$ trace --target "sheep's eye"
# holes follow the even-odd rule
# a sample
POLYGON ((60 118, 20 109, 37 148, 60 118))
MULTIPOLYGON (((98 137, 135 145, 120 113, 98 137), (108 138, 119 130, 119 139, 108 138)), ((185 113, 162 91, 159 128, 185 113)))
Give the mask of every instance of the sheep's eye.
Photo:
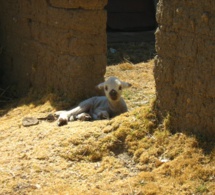
POLYGON ((106 85, 105 88, 106 92, 108 89, 108 87, 106 85))
POLYGON ((119 86, 119 90, 122 90, 122 86, 119 86))

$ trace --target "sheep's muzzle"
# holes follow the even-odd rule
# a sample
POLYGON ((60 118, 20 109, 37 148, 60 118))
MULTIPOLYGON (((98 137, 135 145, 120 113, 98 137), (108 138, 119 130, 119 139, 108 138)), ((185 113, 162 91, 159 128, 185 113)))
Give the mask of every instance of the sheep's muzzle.
POLYGON ((116 90, 112 89, 109 93, 110 98, 113 100, 117 100, 118 96, 118 94, 116 90))

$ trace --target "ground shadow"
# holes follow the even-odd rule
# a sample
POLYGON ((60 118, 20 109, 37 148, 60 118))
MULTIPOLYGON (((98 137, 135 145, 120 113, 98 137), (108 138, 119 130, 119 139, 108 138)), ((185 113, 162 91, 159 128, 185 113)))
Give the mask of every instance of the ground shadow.
POLYGON ((156 54, 155 49, 155 41, 150 41, 146 42, 130 42, 112 43, 108 43, 107 58, 107 65, 116 65, 124 62, 128 62, 134 64, 140 63, 142 62, 146 62, 152 59, 153 59, 156 54))

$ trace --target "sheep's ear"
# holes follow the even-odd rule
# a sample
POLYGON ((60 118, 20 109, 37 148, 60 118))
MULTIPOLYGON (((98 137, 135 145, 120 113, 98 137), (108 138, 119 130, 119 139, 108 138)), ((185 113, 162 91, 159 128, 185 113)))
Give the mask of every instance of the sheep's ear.
POLYGON ((95 87, 99 88, 97 89, 104 89, 104 83, 105 82, 101 83, 95 87))
POLYGON ((125 82, 121 82, 122 88, 127 88, 133 86, 129 83, 125 82))

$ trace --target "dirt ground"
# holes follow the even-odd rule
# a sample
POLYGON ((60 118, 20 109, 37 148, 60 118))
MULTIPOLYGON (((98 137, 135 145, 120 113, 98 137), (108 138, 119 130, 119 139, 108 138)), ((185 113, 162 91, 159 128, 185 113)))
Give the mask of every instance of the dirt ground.
POLYGON ((123 96, 129 107, 129 112, 110 120, 87 122, 70 122, 67 126, 58 127, 55 122, 42 121, 38 125, 27 127, 22 127, 22 119, 27 116, 43 117, 55 111, 56 107, 65 106, 66 102, 62 101, 52 93, 40 99, 32 101, 30 96, 12 103, 0 111, 0 187, 0 194, 105 194, 121 195, 166 194, 215 194, 215 153, 214 144, 182 133, 172 134, 168 129, 168 117, 162 124, 158 124, 154 113, 151 108, 155 97, 155 85, 153 75, 153 46, 149 56, 137 63, 132 62, 130 55, 134 54, 136 50, 131 54, 123 46, 117 46, 124 50, 130 60, 119 60, 110 55, 116 55, 119 49, 112 45, 108 48, 116 49, 109 53, 109 64, 115 64, 107 67, 106 77, 113 75, 132 84, 132 87, 123 92, 123 96))

